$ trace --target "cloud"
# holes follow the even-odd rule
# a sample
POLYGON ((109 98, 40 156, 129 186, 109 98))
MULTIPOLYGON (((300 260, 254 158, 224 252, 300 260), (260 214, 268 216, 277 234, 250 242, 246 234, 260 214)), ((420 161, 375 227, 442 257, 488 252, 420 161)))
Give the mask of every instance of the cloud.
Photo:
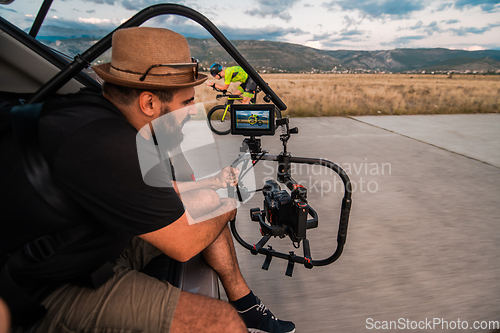
POLYGON ((414 35, 412 36, 404 36, 398 37, 394 39, 390 42, 385 42, 379 43, 383 46, 387 46, 392 47, 399 48, 407 46, 413 42, 414 41, 422 40, 423 39, 427 37, 423 35, 414 35))
POLYGON ((336 0, 321 4, 329 11, 337 11, 337 7, 345 11, 358 11, 363 17, 376 18, 385 18, 387 17, 395 19, 408 17, 412 12, 423 10, 425 6, 422 1, 414 0, 384 0, 380 1, 374 0, 361 0, 357 1, 347 0, 336 0))
POLYGON ((455 35, 460 36, 465 36, 468 34, 482 34, 486 32, 491 30, 496 27, 500 26, 500 23, 497 23, 493 24, 488 24, 487 26, 480 28, 472 27, 468 27, 452 28, 447 30, 451 32, 455 35))
MULTIPOLYGON (((330 33, 326 33, 319 35, 313 35, 313 38, 308 43, 319 43, 323 47, 330 48, 345 47, 349 44, 343 44, 339 42, 349 42, 353 43, 360 42, 364 42, 371 37, 365 35, 366 31, 354 29, 350 30, 345 29, 339 32, 330 33)), ((352 49, 353 44, 348 46, 352 49)))
POLYGON ((428 25, 425 27, 424 27, 423 31, 427 33, 429 36, 433 35, 434 32, 440 32, 442 31, 437 24, 437 23, 438 22, 434 21, 428 25))
POLYGON ((434 21, 427 25, 424 25, 423 21, 418 21, 415 25, 405 28, 398 28, 398 31, 407 30, 416 30, 421 31, 427 33, 427 35, 431 36, 432 35, 436 32, 443 32, 443 31, 438 25, 437 21, 434 21))
POLYGON ((421 40, 425 38, 425 36, 419 35, 415 36, 406 36, 398 37, 393 40, 393 43, 408 43, 415 40, 421 40))
POLYGON ((354 30, 344 30, 341 32, 340 33, 341 36, 359 36, 364 34, 366 32, 362 30, 352 29, 354 30))
POLYGON ((320 35, 313 35, 312 41, 319 41, 330 38, 333 34, 336 34, 334 33, 324 33, 320 35))
POLYGON ((414 30, 421 29, 423 25, 423 22, 422 21, 418 21, 415 25, 408 28, 410 30, 414 30))
POLYGON ((83 0, 86 2, 90 2, 98 4, 104 4, 113 5, 118 1, 116 0, 83 0))
POLYGON ((454 24, 460 22, 459 20, 455 19, 451 19, 446 21, 445 20, 445 24, 454 24))
POLYGON ((344 24, 346 29, 352 26, 358 25, 358 24, 362 23, 362 20, 358 21, 357 21, 353 18, 352 18, 347 15, 345 15, 342 23, 344 24))
MULTIPOLYGON (((89 2, 97 4, 119 5, 128 10, 135 11, 139 11, 147 7, 160 3, 158 0, 82 0, 85 2, 89 2)), ((183 4, 186 2, 183 0, 170 0, 169 3, 183 4)))
POLYGON ((88 23, 95 25, 103 25, 101 24, 107 25, 111 23, 111 20, 109 19, 91 18, 83 18, 79 17, 78 20, 79 22, 88 23))
POLYGON ((119 24, 119 22, 115 22, 111 20, 107 19, 89 18, 78 18, 78 21, 70 20, 63 19, 54 17, 48 17, 44 20, 44 24, 42 26, 41 31, 44 30, 44 26, 61 27, 59 28, 72 29, 82 31, 90 31, 99 32, 98 35, 103 35, 102 31, 109 32, 116 28, 119 24))
POLYGON ((309 41, 304 45, 312 48, 320 49, 322 48, 322 44, 318 41, 309 41))
POLYGON ((285 36, 290 35, 296 36, 308 34, 302 30, 297 28, 285 28, 274 25, 268 25, 268 26, 257 28, 245 28, 223 27, 225 26, 219 27, 221 31, 225 34, 227 38, 232 40, 243 39, 250 40, 248 39, 257 40, 269 40, 273 41, 282 40, 285 36))
POLYGON ((284 20, 288 22, 292 19, 289 11, 299 0, 257 0, 257 8, 245 11, 245 13, 251 16, 255 16, 264 18, 269 16, 272 18, 279 18, 284 20))
MULTIPOLYGON (((299 28, 286 28, 273 25, 269 25, 261 27, 244 28, 240 28, 224 25, 218 25, 219 30, 230 40, 269 40, 274 41, 281 40, 288 35, 298 36, 308 34, 299 28)), ((198 24, 184 17, 172 16, 160 16, 147 21, 146 25, 166 28, 177 32, 187 37, 200 38, 209 38, 213 36, 198 24)))
POLYGON ((460 9, 470 8, 474 7, 478 7, 482 10, 486 12, 491 12, 495 11, 499 8, 500 0, 457 0, 454 5, 455 8, 460 9))
POLYGON ((464 50, 469 51, 477 51, 484 50, 486 49, 481 46, 477 45, 474 45, 469 47, 464 49, 464 50))
POLYGON ((439 4, 437 8, 435 9, 438 11, 443 11, 451 7, 453 7, 453 3, 449 3, 449 2, 447 3, 443 3, 439 4))

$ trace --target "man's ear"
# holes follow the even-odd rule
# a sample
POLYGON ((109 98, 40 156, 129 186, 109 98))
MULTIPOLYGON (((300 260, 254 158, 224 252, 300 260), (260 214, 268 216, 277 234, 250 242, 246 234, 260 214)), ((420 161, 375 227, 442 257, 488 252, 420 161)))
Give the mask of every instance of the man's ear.
POLYGON ((141 110, 145 115, 149 117, 153 117, 158 110, 156 110, 160 107, 161 108, 159 104, 159 100, 155 95, 150 92, 146 91, 143 91, 139 96, 139 106, 141 110))

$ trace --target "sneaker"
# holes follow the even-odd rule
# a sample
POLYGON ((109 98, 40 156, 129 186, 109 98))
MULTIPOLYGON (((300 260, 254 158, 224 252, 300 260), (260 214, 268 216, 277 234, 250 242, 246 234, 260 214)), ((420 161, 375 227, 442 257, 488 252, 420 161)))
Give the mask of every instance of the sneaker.
POLYGON ((246 326, 249 333, 295 333, 295 326, 293 322, 288 321, 284 321, 277 319, 265 305, 256 297, 257 304, 243 311, 238 311, 244 322, 246 326))

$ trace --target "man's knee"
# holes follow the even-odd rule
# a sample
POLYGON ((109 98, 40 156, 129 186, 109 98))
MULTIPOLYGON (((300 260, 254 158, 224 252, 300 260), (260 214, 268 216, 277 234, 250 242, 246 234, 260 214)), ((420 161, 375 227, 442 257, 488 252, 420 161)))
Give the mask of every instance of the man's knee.
POLYGON ((214 299, 198 295, 182 292, 178 302, 171 328, 171 333, 186 332, 215 332, 219 333, 224 332, 246 332, 245 325, 235 309, 229 303, 214 299))
POLYGON ((200 191, 200 195, 204 198, 209 206, 213 207, 213 211, 214 210, 219 207, 222 203, 220 197, 214 190, 210 189, 201 189, 200 191))
POLYGON ((241 327, 242 323, 243 323, 241 318, 236 310, 233 306, 228 303, 221 301, 223 305, 224 309, 223 308, 224 313, 224 317, 227 318, 227 324, 230 325, 234 325, 234 327, 241 327))
POLYGON ((242 320, 238 313, 234 307, 228 303, 220 301, 221 311, 218 321, 219 328, 218 326, 217 332, 242 332, 242 333, 247 331, 245 325, 242 320))
POLYGON ((188 212, 195 218, 209 213, 220 207, 222 203, 220 197, 214 190, 210 189, 199 189, 197 190, 189 191, 181 194, 181 199, 188 212))

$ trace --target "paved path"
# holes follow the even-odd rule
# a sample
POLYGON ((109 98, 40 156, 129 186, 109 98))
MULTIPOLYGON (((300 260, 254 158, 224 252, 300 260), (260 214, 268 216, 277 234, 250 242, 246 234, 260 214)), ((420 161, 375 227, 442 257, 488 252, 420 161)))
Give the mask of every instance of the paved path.
MULTIPOLYGON (((487 115, 378 117, 292 119, 292 125, 299 127, 301 133, 290 140, 289 149, 294 156, 323 157, 335 162, 347 170, 355 187, 347 244, 344 253, 339 260, 331 265, 310 270, 296 266, 292 279, 285 276, 286 261, 274 259, 268 272, 260 269, 264 256, 254 256, 237 245, 242 270, 252 288, 277 316, 294 320, 297 325, 297 332, 364 332, 375 321, 405 321, 446 320, 452 328, 459 321, 467 321, 470 328, 476 320, 500 320, 500 155, 500 114, 487 115)), ((320 214, 320 228, 308 231, 314 258, 321 259, 331 254, 335 248, 336 230, 342 193, 335 177, 317 169, 294 169, 294 177, 305 182, 309 189, 310 203, 320 214)), ((248 219, 248 208, 262 206, 262 195, 258 194, 248 203, 239 209, 238 224, 250 243, 259 240, 258 227, 248 219)), ((264 138, 263 147, 276 154, 281 147, 278 138, 264 138)), ((274 174, 270 165, 262 164, 255 174, 261 178, 274 174)), ((276 240, 271 244, 284 251, 293 250, 288 240, 276 240)), ((229 142, 233 144, 242 139, 231 136, 217 139, 220 148, 229 142)), ((438 324, 435 331, 456 331, 438 324)), ((482 332, 492 330, 468 330, 482 332)))
POLYGON ((430 115, 408 116, 397 116, 379 117, 375 116, 353 117, 353 119, 401 134, 448 150, 457 153, 500 167, 500 114, 484 114, 480 115, 470 114, 465 114, 461 115, 430 115))

